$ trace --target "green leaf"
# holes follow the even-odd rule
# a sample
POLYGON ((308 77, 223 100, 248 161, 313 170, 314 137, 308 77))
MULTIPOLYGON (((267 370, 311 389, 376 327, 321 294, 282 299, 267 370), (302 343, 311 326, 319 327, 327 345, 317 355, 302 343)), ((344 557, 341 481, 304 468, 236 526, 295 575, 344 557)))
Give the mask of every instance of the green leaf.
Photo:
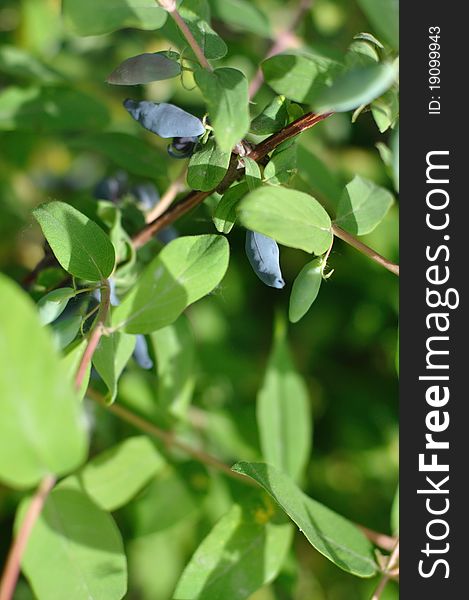
POLYGON ((398 485, 396 492, 393 502, 391 512, 391 530, 394 535, 399 536, 399 527, 400 523, 399 518, 399 487, 398 485))
POLYGON ((230 163, 231 153, 221 151, 213 138, 204 145, 199 147, 195 153, 191 157, 188 168, 187 182, 190 188, 203 191, 209 191, 216 188, 222 181, 228 169, 230 163))
POLYGON ((258 482, 279 504, 295 523, 313 546, 322 554, 343 570, 360 577, 372 577, 379 570, 374 558, 372 545, 358 528, 346 519, 306 495, 284 474, 274 467, 261 463, 240 462, 233 467, 234 471, 244 474, 258 482))
POLYGON ((322 206, 312 197, 305 193, 285 188, 269 186, 263 186, 245 196, 238 206, 238 216, 241 223, 248 229, 261 233, 274 239, 279 243, 284 245, 320 255, 327 251, 332 240, 331 223, 329 216, 322 206))
POLYGON ((68 272, 76 277, 92 281, 99 281, 107 278, 112 272, 114 268, 115 258, 114 248, 109 238, 99 226, 77 210, 64 202, 53 201, 41 205, 33 210, 33 214, 38 222, 60 265, 68 272))
POLYGON ((399 100, 397 90, 393 88, 394 89, 389 90, 382 96, 374 101, 371 106, 373 117, 381 133, 386 132, 389 128, 394 126, 399 116, 399 100))
POLYGON ((45 84, 55 84, 63 82, 63 78, 59 73, 43 63, 33 55, 18 47, 8 45, 4 44, 0 49, 0 71, 13 77, 32 81, 45 84))
POLYGON ((105 0, 105 2, 95 2, 95 0, 63 0, 63 15, 76 34, 83 36, 96 35, 102 34, 125 28, 135 28, 147 30, 154 30, 163 26, 167 17, 167 12, 157 6, 154 0, 105 0))
POLYGON ((93 365, 105 383, 108 389, 106 400, 111 403, 116 399, 118 379, 133 353, 136 341, 134 336, 119 332, 115 332, 108 336, 102 336, 97 347, 92 359, 93 365))
POLYGON ((116 165, 137 176, 153 179, 167 175, 168 156, 158 148, 144 140, 128 134, 117 132, 105 132, 74 139, 69 143, 73 148, 88 150, 102 154, 111 160, 116 165))
POLYGON ((0 385, 0 479, 8 485, 21 488, 35 485, 48 473, 62 475, 78 467, 85 457, 87 442, 78 402, 54 349, 49 331, 40 324, 35 305, 19 287, 0 274, 0 361, 2 368, 0 385))
POLYGON ((391 63, 383 63, 359 67, 348 70, 338 76, 329 87, 325 88, 318 96, 314 104, 317 112, 345 112, 353 110, 359 106, 369 104, 389 89, 395 81, 395 69, 391 63))
POLYGON ((298 323, 308 311, 318 296, 323 277, 324 264, 323 257, 315 259, 304 266, 295 280, 291 292, 289 308, 289 320, 293 323, 298 323))
POLYGON ((70 343, 74 341, 80 329, 82 323, 83 317, 82 315, 74 315, 64 319, 63 319, 51 324, 54 347, 58 351, 64 350, 70 343))
MULTIPOLYGON (((96 506, 87 495, 76 489, 70 489, 65 483, 52 491, 46 501, 43 509, 34 526, 27 544, 22 561, 22 569, 30 584, 38 600, 58 600, 66 596, 67 600, 89 600, 90 598, 104 600, 120 600, 125 596, 127 585, 127 575, 126 560, 121 536, 117 527, 111 516, 96 506)), ((20 505, 15 524, 17 532, 27 510, 28 500, 20 505)))
POLYGON ((214 13, 216 17, 237 31, 246 31, 264 37, 269 38, 272 34, 270 25, 266 16, 252 3, 246 0, 215 0, 212 3, 214 13))
POLYGON ((312 420, 308 390, 302 378, 295 370, 287 343, 282 336, 275 340, 272 352, 270 356, 263 383, 257 398, 257 420, 260 436, 262 455, 266 462, 275 466, 297 481, 301 478, 305 467, 308 461, 311 449, 312 430, 311 426, 312 420))
POLYGON ((296 171, 297 161, 297 144, 289 144, 286 148, 280 147, 274 151, 269 162, 264 170, 264 181, 272 185, 279 185, 286 184, 292 177, 296 171))
POLYGON ((264 61, 261 66, 267 83, 279 94, 297 102, 311 104, 315 102, 319 94, 331 80, 331 76, 337 71, 339 65, 327 58, 318 55, 290 52, 274 56, 264 61))
POLYGON ((250 131, 256 135, 269 135, 275 133, 284 127, 288 123, 289 117, 285 96, 276 96, 266 108, 251 122, 250 131))
POLYGON ((356 235, 364 235, 374 230, 377 225, 381 222, 394 202, 394 196, 386 189, 378 186, 371 181, 357 175, 346 187, 344 191, 338 207, 337 216, 335 223, 350 233, 356 235))
POLYGON ((149 333, 173 323, 185 309, 189 305, 211 292, 222 280, 228 267, 229 255, 229 246, 225 237, 214 235, 203 235, 199 236, 183 237, 174 240, 164 247, 158 256, 148 265, 137 283, 127 295, 120 306, 115 309, 113 316, 114 328, 122 328, 129 333, 149 333))
POLYGON ((299 143, 297 149, 297 159, 298 175, 308 186, 310 193, 331 204, 333 208, 337 207, 339 201, 342 193, 342 187, 339 183, 337 178, 319 158, 308 149, 299 143))
POLYGON ((254 190, 262 185, 262 176, 260 168, 257 162, 247 156, 242 159, 245 166, 245 173, 246 181, 249 190, 254 190))
POLYGON ((384 38, 396 51, 399 47, 399 0, 358 0, 359 5, 380 37, 384 38))
POLYGON ((275 579, 286 557, 292 538, 292 527, 280 519, 277 511, 268 498, 257 497, 240 505, 236 504, 214 527, 198 548, 184 571, 173 596, 175 600, 216 600, 227 597, 231 600, 244 600, 264 585, 275 579))
POLYGON ((42 132, 61 132, 100 129, 106 126, 109 121, 109 115, 106 107, 94 98, 76 90, 59 87, 35 87, 21 88, 11 86, 0 92, 0 130, 32 131, 38 134, 42 132))
POLYGON ((248 101, 248 85, 245 75, 239 70, 228 67, 222 67, 210 72, 201 69, 195 72, 195 80, 205 100, 212 125, 214 129, 217 143, 221 150, 225 152, 231 152, 232 148, 245 136, 249 129, 250 121, 248 101))
POLYGON ((142 84, 169 79, 178 76, 181 72, 181 66, 178 61, 179 53, 169 51, 167 52, 145 53, 127 59, 120 64, 108 77, 106 81, 111 84, 116 85, 135 85, 142 84))
MULTIPOLYGON (((75 377, 88 342, 87 338, 82 338, 81 340, 77 340, 77 343, 72 346, 60 360, 60 365, 61 371, 65 373, 71 387, 74 385, 75 377)), ((87 390, 91 371, 91 363, 89 363, 86 370, 80 390, 77 391, 77 396, 82 400, 87 390)))
POLYGON ((48 293, 38 301, 37 306, 40 320, 43 325, 47 325, 56 319, 65 309, 70 299, 76 295, 76 291, 72 288, 66 288, 59 288, 48 293))
POLYGON ((80 482, 86 492, 97 505, 108 511, 113 511, 128 503, 144 486, 166 463, 149 439, 143 435, 129 438, 124 441, 94 457, 84 468, 79 475, 80 482))
POLYGON ((400 185, 399 176, 399 169, 400 165, 399 156, 400 155, 399 148, 399 124, 393 133, 391 140, 392 160, 393 178, 394 182, 394 186, 397 192, 399 192, 399 183, 400 185))
POLYGON ((226 191, 215 209, 213 220, 215 226, 220 233, 228 234, 232 229, 237 219, 237 215, 236 210, 239 203, 243 197, 247 194, 248 190, 247 182, 242 182, 233 186, 226 191))
POLYGON ((151 336, 157 361, 158 383, 157 399, 160 406, 176 417, 184 417, 191 400, 195 382, 194 366, 195 358, 195 346, 193 333, 189 322, 183 314, 176 322, 155 332, 151 336))

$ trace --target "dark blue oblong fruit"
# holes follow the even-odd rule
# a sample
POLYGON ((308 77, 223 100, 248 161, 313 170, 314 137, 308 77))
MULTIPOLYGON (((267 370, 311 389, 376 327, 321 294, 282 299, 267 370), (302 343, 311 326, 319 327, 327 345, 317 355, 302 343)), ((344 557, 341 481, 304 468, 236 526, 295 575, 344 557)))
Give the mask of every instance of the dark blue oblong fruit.
POLYGON ((246 254, 251 265, 254 271, 261 281, 269 286, 277 289, 281 289, 285 286, 280 267, 280 259, 279 248, 277 242, 271 238, 256 232, 247 230, 245 246, 246 254))
POLYGON ((129 114, 145 128, 163 138, 193 137, 197 137, 203 134, 205 130, 201 120, 180 108, 174 105, 165 103, 157 104, 147 101, 137 101, 130 99, 126 99, 123 104, 129 114))
POLYGON ((167 149, 170 156, 174 157, 172 158, 182 159, 190 157, 193 153, 196 146, 198 142, 198 137, 192 136, 194 137, 178 137, 174 138, 172 143, 167 149))

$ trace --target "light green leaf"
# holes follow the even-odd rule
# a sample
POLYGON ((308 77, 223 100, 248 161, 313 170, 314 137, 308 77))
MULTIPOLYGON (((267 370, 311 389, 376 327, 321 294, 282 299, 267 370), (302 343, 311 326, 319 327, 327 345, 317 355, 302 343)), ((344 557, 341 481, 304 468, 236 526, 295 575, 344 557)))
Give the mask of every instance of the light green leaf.
POLYGON ((216 142, 222 151, 230 153, 232 149, 245 135, 249 129, 250 121, 248 101, 248 85, 245 75, 239 70, 228 67, 222 67, 210 72, 201 69, 195 72, 195 80, 206 102, 209 114, 215 133, 216 142))
POLYGON ((399 518, 399 486, 398 486, 393 502, 391 512, 391 530, 394 535, 399 536, 399 527, 400 523, 399 518))
POLYGON ((0 382, 0 479, 8 485, 22 488, 35 485, 48 473, 62 475, 78 467, 85 457, 87 442, 77 398, 62 369, 48 330, 41 325, 35 305, 19 287, 0 274, 0 362, 3 366, 0 382))
POLYGON ((92 151, 103 155, 110 159, 116 165, 137 176, 153 179, 167 175, 168 156, 158 148, 144 140, 128 134, 117 132, 103 132, 71 140, 70 145, 75 148, 92 151))
POLYGON ((374 101, 371 106, 373 117, 381 133, 386 132, 389 128, 394 126, 399 116, 399 100, 397 91, 393 88, 387 91, 384 95, 374 101))
POLYGON ((262 455, 266 462, 275 466, 298 482, 301 477, 310 455, 312 435, 312 420, 308 390, 303 380, 295 370, 287 344, 283 337, 279 337, 274 344, 269 360, 263 383, 257 398, 257 420, 260 436, 262 455))
POLYGON ((241 223, 248 229, 261 233, 274 239, 281 244, 320 255, 327 251, 332 240, 331 223, 329 216, 322 206, 312 197, 305 193, 281 187, 263 186, 245 196, 238 206, 238 216, 241 223))
POLYGON ((131 357, 134 350, 136 341, 135 336, 126 334, 121 332, 115 332, 107 336, 102 336, 97 347, 92 359, 93 365, 105 383, 108 389, 106 400, 111 403, 114 401, 117 393, 117 386, 120 375, 131 357))
POLYGON ((288 123, 289 117, 285 96, 276 96, 266 108, 251 122, 250 131, 256 135, 269 135, 277 132, 288 123))
POLYGON ((331 76, 337 71, 339 65, 327 58, 318 55, 290 52, 277 55, 264 61, 261 66, 267 83, 279 94, 297 102, 311 104, 315 102, 319 94, 331 80, 331 76))
POLYGON ((289 308, 289 320, 293 323, 298 323, 308 311, 318 296, 323 277, 324 264, 323 257, 315 259, 304 266, 295 280, 291 292, 289 308))
POLYGON ((380 37, 384 38, 396 51, 399 47, 399 0, 358 0, 359 5, 380 37))
POLYGON ((381 222, 394 202, 394 196, 386 189, 378 186, 371 181, 357 175, 346 187, 341 198, 338 209, 335 223, 350 233, 356 235, 364 235, 374 230, 377 225, 381 222))
POLYGON ((259 588, 275 579, 286 557, 292 538, 292 527, 278 518, 278 513, 268 497, 262 498, 260 496, 241 505, 236 504, 215 526, 198 548, 184 571, 173 596, 175 600, 216 600, 227 597, 231 600, 244 600, 259 588))
POLYGON ((246 181, 249 190, 254 190, 262 185, 262 176, 260 168, 257 162, 247 156, 243 158, 243 162, 245 166, 245 173, 246 181))
POLYGON ((246 0, 215 0, 212 4, 214 13, 217 18, 230 26, 237 31, 247 31, 267 38, 271 36, 271 28, 265 15, 253 3, 246 0))
POLYGON ((174 240, 164 247, 158 256, 148 265, 137 283, 114 311, 113 322, 115 328, 122 328, 129 333, 149 333, 173 323, 186 307, 211 292, 222 280, 228 267, 229 255, 229 246, 225 237, 214 235, 203 235, 199 236, 183 237, 174 240))
MULTIPOLYGON (((127 575, 126 560, 121 536, 117 527, 111 516, 96 506, 86 494, 63 484, 52 491, 46 501, 43 509, 31 533, 22 561, 22 569, 38 600, 61 600, 66 596, 67 600, 120 600, 125 596, 127 585, 127 575)), ((24 518, 29 501, 20 504, 15 524, 16 532, 24 518)))
POLYGON ((61 266, 68 272, 76 277, 92 281, 99 281, 108 277, 114 269, 115 257, 114 248, 109 238, 99 226, 77 210, 64 202, 53 201, 41 205, 33 210, 33 215, 39 223, 45 236, 61 266))
POLYGON ((312 545, 322 554, 343 570, 360 577, 371 577, 377 573, 378 567, 374 559, 373 546, 359 529, 346 519, 306 495, 284 474, 274 467, 261 463, 240 462, 232 468, 236 471, 247 475, 256 481, 273 497, 296 524, 312 545))
MULTIPOLYGON (((88 342, 87 338, 82 338, 81 340, 77 340, 76 344, 74 344, 60 360, 60 367, 62 372, 64 372, 71 386, 73 386, 79 366, 88 342)), ((85 396, 88 386, 91 370, 91 364, 89 363, 86 370, 80 390, 77 391, 77 395, 81 400, 85 396)))
POLYGON ((166 463, 150 440, 146 436, 130 437, 124 441, 94 457, 84 468, 79 475, 79 480, 85 491, 98 506, 108 511, 113 511, 128 503, 143 487, 166 463))
POLYGON ((0 71, 14 77, 45 84, 54 84, 62 82, 63 78, 59 73, 43 63, 33 55, 18 47, 4 44, 0 49, 0 71))
POLYGON ((32 131, 38 134, 45 131, 49 133, 56 132, 79 131, 101 129, 106 126, 109 121, 109 115, 106 107, 93 97, 73 89, 58 87, 33 87, 23 88, 10 86, 0 92, 0 130, 27 131, 32 131))
POLYGON ((188 168, 187 182, 190 188, 203 191, 209 191, 215 189, 222 181, 228 169, 230 163, 231 153, 221 151, 213 138, 204 145, 199 147, 195 153, 191 157, 188 168))
POLYGON ((155 332, 151 336, 157 361, 158 383, 157 399, 160 406, 176 417, 184 417, 191 400, 195 382, 194 368, 195 354, 194 336, 189 322, 183 314, 176 322, 155 332))
POLYGON ((163 26, 167 17, 167 12, 156 5, 154 0, 107 0, 99 2, 92 0, 63 0, 63 15, 76 34, 83 36, 96 35, 107 33, 120 29, 133 27, 138 29, 151 30, 157 29, 163 26))
POLYGON ((228 234, 232 229, 237 219, 236 208, 240 201, 248 192, 248 186, 246 182, 242 182, 233 186, 226 191, 215 209, 213 220, 215 226, 220 233, 228 234))
POLYGON ((360 106, 369 104, 389 89, 394 83, 396 74, 393 65, 388 63, 381 63, 351 69, 339 75, 329 87, 323 89, 317 98, 314 104, 316 112, 345 112, 353 110, 360 106))
POLYGON ((65 309, 70 299, 76 295, 76 291, 72 288, 59 288, 48 293, 38 301, 37 306, 40 320, 43 325, 47 325, 56 319, 65 309))

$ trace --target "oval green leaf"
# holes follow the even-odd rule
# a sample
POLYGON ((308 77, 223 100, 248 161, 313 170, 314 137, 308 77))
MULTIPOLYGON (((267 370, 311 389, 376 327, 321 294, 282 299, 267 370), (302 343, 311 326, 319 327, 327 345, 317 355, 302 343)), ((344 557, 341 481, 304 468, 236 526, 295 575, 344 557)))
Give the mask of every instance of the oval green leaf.
POLYGON ((76 295, 76 291, 72 288, 59 288, 48 293, 38 301, 37 306, 40 320, 43 325, 47 325, 56 319, 65 309, 70 299, 76 295))
POLYGON ((253 191, 243 198, 238 207, 238 216, 241 223, 248 229, 261 233, 274 239, 279 243, 284 245, 320 255, 327 251, 332 241, 331 222, 327 213, 321 205, 312 197, 302 192, 281 187, 267 185, 253 191))
POLYGON ((228 266, 229 256, 229 245, 225 237, 214 235, 180 237, 166 245, 157 257, 148 265, 137 283, 115 310, 113 316, 113 324, 115 328, 121 328, 130 333, 150 333, 174 322, 186 307, 208 294, 222 281, 228 266))
POLYGON ((270 494, 297 525, 313 547, 343 570, 360 577, 372 577, 378 572, 378 566, 374 559, 373 546, 356 526, 338 514, 307 496, 292 482, 290 478, 274 467, 261 463, 240 462, 233 467, 234 471, 241 473, 255 480, 270 494))
POLYGON ((109 75, 106 81, 111 84, 116 85, 135 85, 148 83, 172 78, 178 76, 181 72, 181 67, 178 61, 179 54, 174 52, 158 52, 156 53, 146 53, 135 56, 125 60, 109 75))
POLYGON ((0 384, 0 479, 8 485, 21 488, 35 485, 48 473, 59 475, 65 474, 76 468, 85 457, 87 444, 86 436, 77 398, 55 351, 48 330, 41 325, 35 305, 22 290, 4 276, 0 275, 0 360, 2 366, 0 384))
POLYGON ((293 323, 298 323, 308 311, 318 296, 323 277, 324 262, 322 258, 316 258, 304 266, 295 280, 292 289, 289 306, 289 320, 293 323))
POLYGON ((187 182, 190 188, 202 191, 209 191, 215 189, 221 182, 225 176, 230 163, 231 153, 221 151, 213 138, 204 145, 200 146, 192 156, 189 163, 188 169, 187 182))
POLYGON ((54 201, 40 205, 32 213, 38 222, 60 265, 68 272, 78 278, 93 281, 99 281, 107 278, 113 272, 115 261, 115 251, 110 239, 100 227, 86 216, 71 206, 63 202, 54 201))
POLYGON ((237 219, 237 215, 236 210, 238 205, 241 200, 248 192, 248 186, 246 182, 242 182, 233 186, 226 191, 214 211, 213 220, 215 226, 220 233, 228 234, 232 229, 237 219))
POLYGON ((100 376, 108 388, 108 392, 105 397, 108 402, 112 403, 115 399, 117 392, 117 386, 119 378, 126 365, 130 359, 134 350, 136 341, 135 336, 126 334, 121 332, 115 332, 107 336, 102 336, 92 358, 93 365, 100 376))
MULTIPOLYGON (((77 489, 71 488, 65 482, 50 494, 32 531, 22 561, 22 569, 39 600, 59 600, 65 597, 69 600, 120 600, 124 597, 127 587, 127 567, 121 535, 111 515, 96 506, 88 496, 77 489)), ((20 505, 14 528, 18 531, 26 512, 28 501, 20 505)))

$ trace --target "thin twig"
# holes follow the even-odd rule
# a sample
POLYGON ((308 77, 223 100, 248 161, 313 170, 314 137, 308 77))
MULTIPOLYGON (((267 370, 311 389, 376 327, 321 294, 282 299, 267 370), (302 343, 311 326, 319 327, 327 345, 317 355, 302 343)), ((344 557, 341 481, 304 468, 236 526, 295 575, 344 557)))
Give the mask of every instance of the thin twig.
POLYGON ((146 214, 146 222, 149 223, 155 220, 167 210, 173 202, 179 192, 183 191, 187 170, 185 166, 180 175, 170 185, 167 190, 156 205, 146 214))
POLYGON ((393 572, 399 564, 399 541, 398 539, 390 556, 385 569, 385 572, 380 581, 371 599, 372 600, 380 600, 382 594, 386 586, 389 581, 393 576, 393 572))
POLYGON ((230 477, 235 479, 240 480, 249 485, 257 486, 254 481, 246 476, 234 471, 227 465, 204 451, 194 448, 177 439, 171 432, 161 429, 120 405, 115 403, 110 405, 106 403, 99 393, 89 387, 87 393, 88 397, 94 400, 121 419, 132 425, 138 429, 160 440, 168 447, 177 448, 202 463, 215 468, 223 472, 230 477))
POLYGON ((110 300, 111 290, 108 280, 102 281, 101 294, 101 301, 96 321, 92 329, 84 352, 78 368, 75 379, 75 388, 79 391, 83 383, 87 369, 90 364, 95 351, 105 330, 105 326, 110 307, 110 300))
POLYGON ((392 552, 395 547, 396 543, 396 538, 374 531, 361 525, 357 525, 358 527, 367 538, 369 540, 376 546, 388 552, 392 552))
POLYGON ((375 262, 379 264, 397 276, 399 276, 399 265, 393 263, 368 246, 364 244, 353 236, 336 225, 332 225, 332 230, 335 236, 341 239, 356 249, 370 258, 375 262))
POLYGON ((183 19, 178 11, 174 0, 156 0, 158 4, 168 11, 168 12, 174 21, 192 49, 200 64, 203 68, 211 72, 213 69, 205 56, 203 51, 184 20, 183 19))
POLYGON ((54 476, 50 475, 46 475, 41 482, 37 490, 32 499, 18 533, 11 546, 3 574, 0 584, 0 600, 10 600, 13 596, 19 574, 21 561, 29 539, 30 535, 37 520, 40 515, 47 497, 54 485, 56 480, 54 476))
MULTIPOLYGON (((290 25, 276 35, 276 40, 267 53, 265 58, 267 59, 280 53, 290 47, 299 47, 298 39, 294 36, 294 32, 301 22, 305 15, 311 7, 314 0, 301 0, 293 19, 290 25)), ((264 79, 261 67, 259 67, 249 87, 249 98, 252 99, 261 87, 264 79)))

